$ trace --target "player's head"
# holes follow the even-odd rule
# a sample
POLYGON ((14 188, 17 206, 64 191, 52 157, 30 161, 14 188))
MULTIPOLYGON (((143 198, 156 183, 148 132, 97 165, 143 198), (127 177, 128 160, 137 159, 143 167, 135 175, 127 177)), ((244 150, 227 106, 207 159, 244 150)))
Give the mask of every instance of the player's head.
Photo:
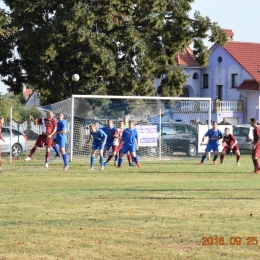
POLYGON ((111 129, 113 126, 113 121, 112 120, 108 120, 107 122, 107 126, 111 129))
POLYGON ((47 113, 47 117, 48 119, 52 119, 54 116, 52 111, 48 111, 47 113))
POLYGON ((129 129, 133 129, 135 124, 134 121, 135 120, 129 120, 129 129))
POLYGON ((90 131, 93 132, 97 132, 97 130, 98 130, 96 125, 95 124, 91 124, 89 127, 90 131))
POLYGON ((62 113, 59 113, 58 116, 59 121, 63 120, 64 116, 62 113))
POLYGON ((225 135, 228 136, 230 132, 230 129, 226 127, 224 130, 225 135))
POLYGON ((212 126, 214 130, 217 129, 217 123, 218 122, 214 121, 212 122, 212 126))
POLYGON ((124 128, 124 122, 123 121, 119 121, 119 128, 122 129, 124 128))
POLYGON ((250 124, 252 127, 256 127, 257 125, 257 119, 255 118, 251 118, 250 120, 250 124))
POLYGON ((4 119, 1 115, 0 117, 0 122, 3 126, 4 122, 4 119))

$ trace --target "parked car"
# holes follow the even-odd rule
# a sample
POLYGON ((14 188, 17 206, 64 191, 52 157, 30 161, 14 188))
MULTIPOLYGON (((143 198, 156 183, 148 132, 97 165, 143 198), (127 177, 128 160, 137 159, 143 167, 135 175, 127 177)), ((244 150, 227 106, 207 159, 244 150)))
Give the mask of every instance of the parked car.
POLYGON ((241 151, 242 150, 252 150, 253 132, 253 127, 249 124, 242 124, 244 125, 239 125, 234 128, 233 130, 233 134, 237 140, 238 141, 238 145, 241 151))
MULTIPOLYGON (((162 155, 171 156, 175 152, 180 152, 185 153, 189 156, 197 156, 198 136, 198 132, 196 128, 192 125, 184 123, 174 122, 170 122, 168 123, 162 123, 161 128, 161 144, 162 146, 161 151, 162 155)), ((159 154, 159 141, 157 147, 145 147, 149 155, 153 155, 155 156, 159 154)), ((158 136, 160 134, 160 128, 159 123, 151 123, 157 125, 158 136)), ((139 147, 142 149, 144 148, 139 147)))
MULTIPOLYGON (((25 133, 21 131, 20 130, 19 132, 17 128, 12 128, 12 132, 13 134, 12 138, 11 147, 12 155, 14 156, 18 156, 23 152, 28 150, 28 139, 25 133)), ((2 153, 10 153, 10 130, 9 126, 3 126, 2 129, 2 135, 5 140, 5 142, 4 143, 1 139, 0 141, 0 145, 2 150, 2 153)))

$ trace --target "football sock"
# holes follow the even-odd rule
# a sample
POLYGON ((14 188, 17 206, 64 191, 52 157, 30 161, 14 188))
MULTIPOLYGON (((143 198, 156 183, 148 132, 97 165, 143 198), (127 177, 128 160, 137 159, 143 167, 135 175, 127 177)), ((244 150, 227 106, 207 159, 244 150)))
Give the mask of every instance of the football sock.
POLYGON ((138 157, 136 156, 137 157, 133 157, 133 158, 136 164, 137 162, 138 164, 138 157))
POLYGON ((58 156, 62 156, 61 155, 58 149, 58 146, 56 144, 52 146, 58 156))
POLYGON ((64 166, 68 166, 68 162, 67 155, 65 154, 62 155, 63 158, 64 166))
POLYGON ((118 166, 121 167, 123 160, 124 159, 120 158, 118 160, 118 166))
POLYGON ((259 169, 259 163, 257 159, 253 159, 253 163, 256 171, 257 170, 259 169))
POLYGON ((220 162, 223 163, 224 159, 224 155, 220 155, 220 162))
POLYGON ((118 159, 118 155, 116 153, 115 157, 115 161, 119 160, 118 159))
POLYGON ((94 163, 95 157, 92 157, 91 155, 90 162, 91 168, 94 167, 94 163))
POLYGON ((113 155, 111 155, 107 158, 106 162, 108 163, 113 157, 113 155))
POLYGON ((129 166, 132 162, 132 158, 130 154, 127 154, 127 158, 129 163, 129 166))
POLYGON ((218 157, 218 155, 216 155, 213 157, 213 161, 216 161, 218 157))
POLYGON ((206 158, 206 156, 204 155, 202 155, 201 162, 203 163, 206 158))
POLYGON ((30 157, 31 158, 34 153, 35 153, 36 149, 37 148, 32 148, 30 153, 28 157, 30 157))
POLYGON ((240 155, 237 155, 236 159, 237 157, 237 163, 240 159, 240 155))
POLYGON ((104 156, 100 156, 100 166, 104 166, 104 156))
POLYGON ((50 152, 46 152, 45 161, 45 163, 48 163, 50 156, 50 152))

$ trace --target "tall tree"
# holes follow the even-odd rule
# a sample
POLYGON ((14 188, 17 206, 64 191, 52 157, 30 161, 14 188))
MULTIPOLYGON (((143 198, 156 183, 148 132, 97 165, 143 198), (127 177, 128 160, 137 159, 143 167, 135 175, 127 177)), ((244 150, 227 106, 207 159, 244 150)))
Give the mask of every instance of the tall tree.
MULTIPOLYGON (((222 44, 227 40, 225 34, 217 24, 210 21, 208 17, 203 17, 196 11, 192 20, 189 16, 192 0, 84 0, 80 1, 72 0, 15 0, 3 0, 10 9, 10 16, 12 20, 9 26, 19 28, 11 37, 13 50, 8 52, 8 59, 2 59, 0 73, 8 78, 4 81, 15 94, 21 92, 21 83, 28 83, 38 86, 44 104, 60 101, 74 94, 143 95, 154 95, 154 79, 157 74, 166 74, 158 90, 163 96, 174 96, 179 95, 186 80, 182 70, 177 65, 175 59, 177 53, 181 52, 192 43, 194 43, 194 52, 198 61, 202 66, 206 66, 209 53, 202 40, 208 37, 210 41, 222 44), (75 73, 79 74, 81 79, 77 82, 73 82, 70 77, 75 73)), ((7 39, 1 38, 0 47, 7 46, 7 39)))

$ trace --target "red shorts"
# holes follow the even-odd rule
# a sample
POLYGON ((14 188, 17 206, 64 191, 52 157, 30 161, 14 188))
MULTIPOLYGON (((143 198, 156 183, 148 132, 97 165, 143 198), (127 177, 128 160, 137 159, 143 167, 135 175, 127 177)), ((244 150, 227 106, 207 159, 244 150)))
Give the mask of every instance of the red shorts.
POLYGON ((45 146, 45 147, 49 148, 51 147, 53 138, 52 137, 48 137, 45 135, 41 134, 41 136, 40 134, 35 144, 36 146, 41 147, 45 146))
POLYGON ((257 146, 256 148, 252 150, 252 157, 256 158, 260 158, 260 146, 257 146))
MULTIPOLYGON (((222 152, 226 152, 224 153, 229 154, 231 150, 231 148, 226 146, 225 146, 222 151, 222 152)), ((234 153, 237 151, 239 151, 238 145, 235 145, 232 150, 233 154, 234 153)))

